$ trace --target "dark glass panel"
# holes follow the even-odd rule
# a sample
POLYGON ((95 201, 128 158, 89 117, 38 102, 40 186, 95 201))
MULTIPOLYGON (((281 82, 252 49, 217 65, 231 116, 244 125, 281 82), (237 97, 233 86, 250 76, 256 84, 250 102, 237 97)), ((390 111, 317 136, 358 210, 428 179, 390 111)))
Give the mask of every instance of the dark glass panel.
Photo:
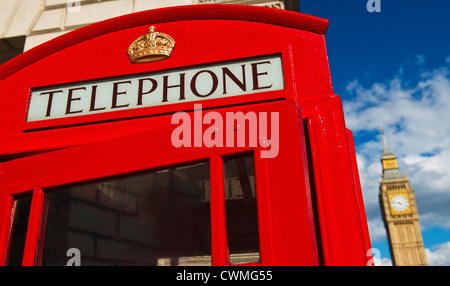
POLYGON ((14 200, 13 216, 11 224, 11 228, 9 242, 9 247, 8 260, 6 264, 10 266, 15 266, 22 265, 23 256, 27 233, 29 216, 31 207, 32 198, 32 194, 18 197, 14 200))
POLYGON ((41 265, 66 265, 69 260, 77 258, 73 255, 67 256, 67 250, 74 248, 79 251, 80 265, 211 265, 210 212, 209 193, 209 163, 201 163, 192 165, 137 174, 69 187, 49 192, 46 196, 47 210, 46 220, 42 224, 45 229, 44 247, 41 257, 41 265))
POLYGON ((233 264, 255 263, 260 261, 258 219, 256 193, 255 178, 255 173, 253 156, 249 155, 247 156, 232 158, 224 160, 224 169, 227 228, 228 243, 230 255, 230 262, 233 264))

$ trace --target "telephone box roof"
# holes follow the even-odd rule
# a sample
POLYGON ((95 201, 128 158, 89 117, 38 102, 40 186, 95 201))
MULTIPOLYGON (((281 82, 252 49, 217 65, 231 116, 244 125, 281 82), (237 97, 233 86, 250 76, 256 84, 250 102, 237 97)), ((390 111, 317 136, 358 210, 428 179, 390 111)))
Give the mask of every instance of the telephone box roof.
POLYGON ((325 34, 328 27, 328 20, 296 12, 286 10, 255 6, 224 4, 207 4, 203 5, 196 5, 169 7, 128 14, 86 26, 63 35, 35 47, 0 66, 0 81, 21 69, 53 53, 73 45, 96 37, 105 34, 150 23, 154 24, 170 22, 194 20, 237 20, 264 23, 292 28, 320 34, 325 34))

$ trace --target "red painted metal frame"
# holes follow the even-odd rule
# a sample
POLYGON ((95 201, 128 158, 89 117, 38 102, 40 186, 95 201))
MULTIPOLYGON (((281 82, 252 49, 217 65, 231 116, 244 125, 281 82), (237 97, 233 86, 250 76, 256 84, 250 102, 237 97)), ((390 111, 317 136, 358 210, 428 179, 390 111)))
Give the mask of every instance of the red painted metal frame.
POLYGON ((23 264, 33 266, 38 242, 43 196, 47 188, 61 185, 147 169, 205 159, 210 160, 211 167, 212 187, 218 191, 210 196, 216 208, 211 214, 213 235, 212 248, 214 265, 226 265, 228 259, 223 202, 222 158, 227 155, 251 151, 257 154, 257 149, 245 148, 204 148, 179 151, 163 140, 171 137, 170 114, 178 110, 192 111, 194 103, 182 103, 175 106, 153 107, 38 122, 25 122, 31 88, 160 71, 273 54, 281 54, 285 84, 284 90, 213 100, 202 101, 204 111, 211 109, 221 112, 225 110, 272 110, 280 112, 280 154, 276 158, 266 159, 254 156, 258 189, 260 219, 265 222, 260 231, 262 265, 367 265, 370 244, 351 133, 346 129, 340 98, 333 94, 324 38, 328 25, 327 20, 288 11, 249 6, 220 5, 216 4, 165 8, 127 15, 88 26, 54 39, 27 52, 0 67, 0 160, 10 160, 0 164, 0 262, 4 261, 8 237, 14 193, 34 191, 23 264), (171 35, 177 42, 170 59, 147 64, 131 64, 125 52, 132 41, 147 31, 149 25, 155 25, 157 30, 171 35))
POLYGON ((366 265, 369 258, 366 254, 370 247, 367 224, 353 145, 353 139, 349 130, 345 128, 343 112, 341 101, 338 96, 326 96, 300 102, 302 106, 309 106, 302 110, 306 119, 310 143, 316 198, 322 245, 323 257, 325 265, 366 265), (361 249, 355 253, 355 249, 361 249))
MULTIPOLYGON (((211 196, 211 213, 212 261, 213 265, 229 265, 224 204, 225 196, 222 159, 225 157, 252 152, 255 158, 255 171, 260 232, 261 265, 319 265, 318 254, 316 243, 314 220, 309 211, 311 207, 308 170, 305 170, 306 151, 302 149, 300 137, 302 132, 297 123, 280 129, 280 152, 277 157, 269 159, 259 157, 261 148, 204 148, 177 148, 172 146, 170 139, 173 128, 170 124, 170 116, 165 116, 166 123, 158 129, 106 141, 88 144, 19 159, 3 163, 2 168, 5 175, 2 184, 2 195, 9 198, 1 202, 11 203, 13 196, 34 189, 33 197, 24 256, 23 265, 34 265, 38 243, 41 239, 39 231, 41 222, 43 195, 46 190, 51 190, 60 186, 102 178, 191 162, 210 160, 211 196), (293 160, 288 171, 281 168, 287 160, 293 160), (296 174, 306 174, 301 177, 296 174), (117 151, 112 155, 113 150, 117 151)), ((280 112, 280 120, 296 122, 299 118, 297 104, 291 100, 282 102, 261 104, 244 107, 227 108, 218 110, 223 116, 230 111, 276 112, 280 112)), ((1 218, 2 239, 0 247, 0 261, 4 261, 7 245, 7 235, 11 217, 6 215, 1 218)), ((2 210, 7 208, 2 204, 2 210)))

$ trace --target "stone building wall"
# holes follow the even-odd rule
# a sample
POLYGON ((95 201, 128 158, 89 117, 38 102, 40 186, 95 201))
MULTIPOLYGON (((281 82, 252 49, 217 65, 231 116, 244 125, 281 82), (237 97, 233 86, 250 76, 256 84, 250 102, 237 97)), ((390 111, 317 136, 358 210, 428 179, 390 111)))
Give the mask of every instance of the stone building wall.
POLYGON ((298 0, 49 0, 48 0, 0 0, 0 64, 25 51, 46 41, 78 28, 100 21, 130 13, 171 6, 206 4, 239 4, 264 6, 295 11, 299 10, 298 0))

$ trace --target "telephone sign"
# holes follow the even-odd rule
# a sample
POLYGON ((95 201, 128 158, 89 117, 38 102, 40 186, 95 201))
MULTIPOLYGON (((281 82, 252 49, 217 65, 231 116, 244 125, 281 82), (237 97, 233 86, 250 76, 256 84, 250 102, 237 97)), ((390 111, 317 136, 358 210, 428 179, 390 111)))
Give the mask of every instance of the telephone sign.
POLYGON ((205 66, 186 68, 174 71, 157 72, 148 74, 137 75, 57 86, 42 88, 32 89, 27 121, 35 121, 84 115, 153 106, 172 104, 180 102, 190 102, 202 100, 235 96, 268 91, 280 90, 284 88, 281 60, 280 54, 222 63, 217 63, 205 66))

